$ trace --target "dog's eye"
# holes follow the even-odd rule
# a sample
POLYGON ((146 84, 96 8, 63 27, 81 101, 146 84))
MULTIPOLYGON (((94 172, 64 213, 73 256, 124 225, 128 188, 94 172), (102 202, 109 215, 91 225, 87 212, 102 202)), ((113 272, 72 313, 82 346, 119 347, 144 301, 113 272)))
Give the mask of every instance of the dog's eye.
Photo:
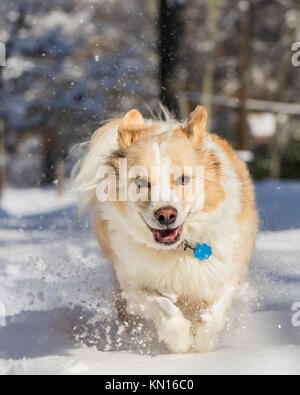
POLYGON ((188 176, 181 176, 175 181, 175 185, 187 185, 189 183, 190 179, 190 177, 188 176))
POLYGON ((136 184, 138 188, 142 189, 143 188, 147 188, 149 187, 149 183, 147 178, 139 178, 135 180, 135 184, 136 184))

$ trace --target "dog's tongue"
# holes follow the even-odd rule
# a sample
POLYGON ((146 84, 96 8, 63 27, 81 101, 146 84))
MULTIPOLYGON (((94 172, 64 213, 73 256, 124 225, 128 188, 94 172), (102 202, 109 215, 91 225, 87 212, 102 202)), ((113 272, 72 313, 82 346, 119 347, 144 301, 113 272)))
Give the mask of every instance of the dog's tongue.
POLYGON ((170 243, 175 242, 178 236, 181 232, 182 227, 179 227, 175 229, 165 230, 156 230, 155 229, 154 234, 157 240, 164 243, 170 243))

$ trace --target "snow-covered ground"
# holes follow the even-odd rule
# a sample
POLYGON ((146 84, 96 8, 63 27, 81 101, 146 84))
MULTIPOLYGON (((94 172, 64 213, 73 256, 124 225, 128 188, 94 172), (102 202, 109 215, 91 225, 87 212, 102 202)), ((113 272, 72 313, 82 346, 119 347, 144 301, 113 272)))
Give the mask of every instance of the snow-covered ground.
POLYGON ((54 190, 23 190, 7 189, 0 209, 0 373, 5 374, 236 374, 300 374, 300 327, 292 326, 292 306, 300 300, 300 182, 278 183, 266 182, 257 185, 258 204, 262 221, 256 249, 251 265, 251 283, 256 292, 251 291, 251 298, 248 303, 235 307, 232 313, 219 350, 211 354, 168 355, 155 339, 150 339, 151 328, 146 328, 143 335, 128 336, 117 326, 113 313, 111 270, 108 262, 101 256, 91 232, 89 217, 78 220, 74 200, 67 194, 58 199, 54 190), (7 316, 5 326, 3 317, 5 309, 7 316))

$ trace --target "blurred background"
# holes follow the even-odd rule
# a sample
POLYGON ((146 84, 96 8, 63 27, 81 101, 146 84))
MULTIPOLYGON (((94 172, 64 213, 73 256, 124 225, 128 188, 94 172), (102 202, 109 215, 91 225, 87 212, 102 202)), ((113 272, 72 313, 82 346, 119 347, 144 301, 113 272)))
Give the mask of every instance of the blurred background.
POLYGON ((6 65, 0 66, 0 373, 9 374, 81 374, 120 374, 157 372, 161 374, 194 373, 299 374, 300 332, 291 322, 292 305, 300 300, 300 95, 300 0, 0 0, 0 60, 6 47, 6 65), (87 141, 104 120, 122 116, 131 108, 138 108, 146 118, 157 111, 159 101, 165 105, 182 121, 199 104, 206 106, 210 116, 210 129, 230 141, 248 163, 256 182, 257 205, 260 216, 260 231, 250 269, 249 299, 239 307, 228 322, 228 331, 220 351, 208 359, 206 354, 169 360, 168 356, 142 359, 135 353, 161 353, 161 348, 151 344, 153 332, 122 333, 115 315, 112 266, 102 255, 92 234, 90 215, 78 217, 76 201, 69 188, 71 170, 83 152, 80 148, 71 149, 87 141), (95 347, 102 351, 134 351, 117 355, 113 353, 99 354, 95 347))
POLYGON ((25 187, 55 184, 61 193, 80 152, 70 150, 76 144, 87 140, 103 120, 118 117, 134 107, 139 108, 145 116, 150 115, 147 106, 155 110, 160 100, 180 119, 185 119, 198 103, 207 107, 211 119, 210 129, 231 141, 248 162, 254 177, 258 179, 300 178, 300 64, 294 43, 300 42, 300 0, 294 0, 103 0, 0 0, 0 42, 6 44, 6 67, 0 67, 0 192, 8 186, 25 187))

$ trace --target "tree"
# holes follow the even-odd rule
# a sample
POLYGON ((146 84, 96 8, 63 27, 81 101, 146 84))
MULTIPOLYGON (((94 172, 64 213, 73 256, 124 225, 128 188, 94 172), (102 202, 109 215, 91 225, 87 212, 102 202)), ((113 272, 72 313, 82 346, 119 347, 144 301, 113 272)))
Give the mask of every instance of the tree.
POLYGON ((180 40, 183 33, 183 22, 181 12, 184 4, 184 0, 160 0, 159 36, 160 46, 159 44, 160 67, 159 77, 160 85, 160 100, 167 108, 178 116, 179 116, 178 98, 178 92, 175 90, 178 85, 176 79, 176 69, 178 65, 179 59, 180 40))
MULTIPOLYGON (((22 1, 19 6, 18 16, 12 25, 10 36, 5 46, 5 63, 9 58, 12 52, 15 38, 20 30, 24 25, 25 18, 28 4, 24 1, 22 1)), ((5 180, 5 135, 6 121, 7 121, 5 112, 3 108, 0 112, 0 199, 1 199, 3 192, 5 180)), ((4 97, 3 67, 0 66, 0 104, 1 102, 1 96, 4 97)))
POLYGON ((209 115, 210 120, 212 116, 212 97, 214 93, 215 70, 216 66, 216 49, 218 42, 218 26, 220 15, 220 5, 223 0, 206 0, 207 29, 207 38, 209 42, 209 47, 210 49, 206 59, 205 69, 203 79, 203 86, 202 90, 203 98, 203 106, 205 106, 209 115))
POLYGON ((0 199, 2 198, 3 190, 4 190, 5 176, 5 172, 4 168, 5 164, 5 142, 4 144, 5 138, 5 129, 4 120, 2 119, 0 119, 0 199))
POLYGON ((246 103, 248 96, 248 87, 249 65, 249 58, 251 38, 250 30, 251 22, 251 4, 249 0, 245 0, 241 2, 241 13, 242 11, 240 26, 241 35, 240 52, 239 77, 239 108, 238 112, 239 114, 239 118, 237 130, 237 146, 239 150, 246 150, 248 147, 247 140, 248 142, 248 119, 247 121, 248 113, 246 103))
MULTIPOLYGON (((287 18, 286 18, 285 22, 282 27, 283 31, 282 38, 282 47, 281 51, 282 55, 279 62, 278 66, 277 77, 277 91, 275 92, 274 99, 277 101, 283 101, 284 97, 285 87, 288 86, 289 80, 289 71, 292 67, 291 60, 291 53, 290 48, 292 43, 296 41, 297 29, 297 22, 289 24, 287 18)), ((284 126, 279 116, 277 116, 277 124, 275 133, 271 141, 270 148, 270 177, 274 179, 279 179, 281 175, 282 149, 281 145, 282 135, 282 130, 284 130, 284 126)))
POLYGON ((145 15, 145 5, 136 0, 129 3, 111 0, 103 2, 87 2, 83 0, 47 0, 40 2, 33 0, 1 0, 0 9, 2 21, 0 29, 0 38, 8 31, 14 31, 9 37, 9 57, 7 66, 3 71, 2 85, 0 89, 0 116, 6 122, 6 135, 10 135, 10 141, 24 132, 34 133, 40 137, 43 147, 41 151, 43 158, 41 183, 49 184, 53 182, 70 147, 90 134, 98 125, 101 120, 140 104, 142 96, 150 103, 149 97, 157 96, 157 86, 155 82, 154 48, 154 27, 151 31, 150 18, 145 15), (14 29, 18 23, 22 14, 22 29, 14 29), (24 4, 29 5, 24 13, 19 11, 24 4), (137 31, 141 32, 141 37, 135 35, 137 31))

